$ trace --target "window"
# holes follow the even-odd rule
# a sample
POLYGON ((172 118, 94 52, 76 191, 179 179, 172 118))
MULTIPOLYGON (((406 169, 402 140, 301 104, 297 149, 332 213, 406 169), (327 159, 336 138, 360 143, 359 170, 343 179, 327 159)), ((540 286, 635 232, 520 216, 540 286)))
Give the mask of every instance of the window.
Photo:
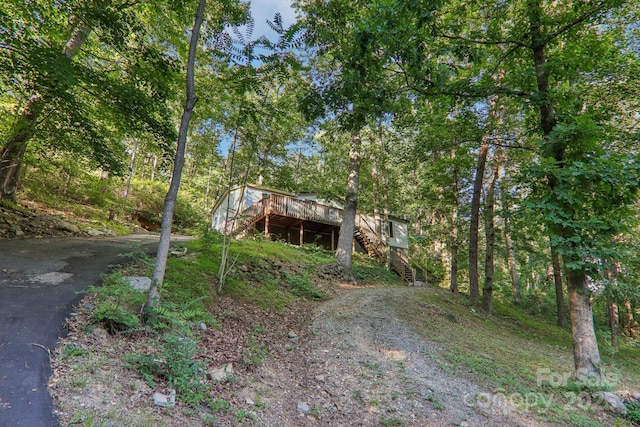
POLYGON ((393 222, 389 221, 388 228, 389 226, 389 237, 392 238, 394 237, 394 231, 393 222))

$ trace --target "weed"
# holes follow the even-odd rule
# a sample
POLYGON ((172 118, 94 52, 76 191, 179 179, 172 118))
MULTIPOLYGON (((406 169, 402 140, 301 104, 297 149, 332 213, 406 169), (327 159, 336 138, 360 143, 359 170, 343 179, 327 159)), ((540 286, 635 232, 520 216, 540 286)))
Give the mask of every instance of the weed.
POLYGON ((258 420, 257 419, 256 415, 252 412, 244 409, 238 409, 236 412, 236 422, 241 424, 246 420, 244 419, 250 420, 254 422, 258 420))
POLYGON ((159 350, 154 354, 144 354, 134 353, 125 357, 125 361, 137 369, 150 387, 155 387, 155 377, 160 377, 166 380, 169 387, 175 389, 179 398, 189 404, 197 404, 205 397, 206 381, 205 383, 203 364, 194 360, 197 350, 197 342, 193 337, 179 335, 175 333, 165 333, 160 340, 154 341, 154 347, 159 350))
POLYGON ((63 351, 65 358, 71 358, 83 355, 85 354, 85 351, 74 344, 73 343, 69 343, 64 346, 63 351))
POLYGON ((380 424, 381 424, 386 427, 401 427, 405 426, 405 422, 401 418, 395 417, 391 418, 384 418, 380 419, 380 424))
POLYGON ((265 343, 261 343, 258 339, 257 334, 254 333, 248 338, 246 347, 243 352, 243 356, 242 360, 244 365, 247 367, 253 366, 257 366, 261 365, 264 359, 268 353, 268 348, 265 343))
POLYGON ((360 360, 360 364, 365 367, 372 370, 378 370, 380 367, 380 363, 375 362, 361 361, 360 360))
POLYGON ((640 401, 635 400, 637 401, 630 401, 625 404, 627 408, 627 416, 626 416, 628 420, 635 424, 640 424, 640 401))
POLYGON ((320 405, 312 408, 306 413, 317 418, 321 418, 321 415, 324 408, 322 405, 320 405))
POLYGON ((224 412, 231 410, 231 404, 227 400, 220 398, 208 398, 206 405, 213 413, 224 412))
POLYGON ((288 283, 291 287, 291 293, 297 296, 305 299, 314 300, 321 300, 325 298, 325 294, 315 289, 311 280, 307 276, 301 275, 293 275, 286 272, 284 275, 288 283))
POLYGON ((213 426, 217 425, 218 419, 218 417, 212 414, 206 414, 206 413, 202 415, 202 423, 206 426, 213 426))

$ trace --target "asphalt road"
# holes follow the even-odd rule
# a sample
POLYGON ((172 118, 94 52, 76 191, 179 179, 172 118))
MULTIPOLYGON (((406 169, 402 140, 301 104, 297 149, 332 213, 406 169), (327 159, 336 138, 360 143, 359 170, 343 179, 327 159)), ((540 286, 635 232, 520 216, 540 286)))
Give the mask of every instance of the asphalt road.
POLYGON ((127 262, 129 258, 118 255, 142 250, 155 252, 159 238, 157 235, 136 235, 116 238, 62 238, 11 240, 0 241, 0 427, 47 427, 60 425, 53 412, 53 403, 46 387, 50 376, 49 351, 54 349, 59 338, 65 334, 63 323, 82 296, 79 292, 99 282, 100 275, 109 270, 112 265, 127 262))

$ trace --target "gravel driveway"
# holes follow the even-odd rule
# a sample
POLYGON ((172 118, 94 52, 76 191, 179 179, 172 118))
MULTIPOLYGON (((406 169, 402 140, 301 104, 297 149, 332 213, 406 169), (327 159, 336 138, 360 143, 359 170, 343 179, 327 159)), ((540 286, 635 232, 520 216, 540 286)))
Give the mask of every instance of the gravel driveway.
POLYGON ((366 288, 349 291, 322 305, 315 314, 307 331, 301 334, 299 351, 288 359, 265 364, 260 374, 260 379, 244 392, 249 400, 261 399, 265 409, 257 412, 260 422, 266 425, 293 425, 364 426, 387 425, 423 426, 533 426, 544 425, 514 410, 473 403, 478 394, 491 391, 446 372, 438 367, 438 347, 414 332, 408 322, 398 313, 406 313, 406 305, 416 301, 417 294, 424 291, 418 288, 366 288))

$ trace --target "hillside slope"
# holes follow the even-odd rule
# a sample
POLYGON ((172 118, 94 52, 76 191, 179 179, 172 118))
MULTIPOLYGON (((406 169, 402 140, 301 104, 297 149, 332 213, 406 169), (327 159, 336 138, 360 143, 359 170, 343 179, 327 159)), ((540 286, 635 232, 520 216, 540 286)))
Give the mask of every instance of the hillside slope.
MULTIPOLYGON (((569 374, 573 370, 570 345, 552 345, 553 340, 571 342, 564 332, 533 332, 513 318, 490 316, 477 313, 462 298, 439 288, 357 287, 341 284, 334 288, 334 297, 327 302, 295 301, 280 310, 267 310, 226 297, 218 301, 216 313, 220 326, 197 332, 201 335, 201 354, 215 387, 205 404, 193 407, 178 402, 172 410, 153 405, 153 392, 168 392, 157 382, 154 390, 123 362, 123 352, 145 350, 140 337, 110 334, 92 324, 84 308, 70 322, 71 333, 56 352, 51 388, 64 425, 217 425, 312 426, 317 425, 456 426, 631 425, 617 417, 589 392, 571 389, 570 384, 540 384, 540 373, 569 374)), ((637 382, 637 374, 619 373, 617 387, 623 388, 637 382)), ((84 307, 91 307, 91 301, 85 301, 84 307)))

